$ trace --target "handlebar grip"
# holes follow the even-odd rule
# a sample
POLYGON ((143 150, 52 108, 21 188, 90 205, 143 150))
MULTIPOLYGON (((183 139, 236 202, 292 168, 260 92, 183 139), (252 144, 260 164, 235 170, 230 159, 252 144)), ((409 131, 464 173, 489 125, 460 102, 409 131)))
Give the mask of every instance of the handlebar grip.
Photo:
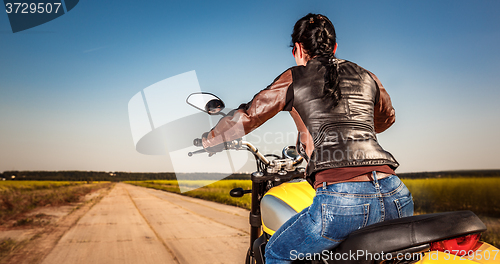
POLYGON ((203 147, 202 140, 203 139, 197 138, 193 140, 193 145, 197 147, 203 147))

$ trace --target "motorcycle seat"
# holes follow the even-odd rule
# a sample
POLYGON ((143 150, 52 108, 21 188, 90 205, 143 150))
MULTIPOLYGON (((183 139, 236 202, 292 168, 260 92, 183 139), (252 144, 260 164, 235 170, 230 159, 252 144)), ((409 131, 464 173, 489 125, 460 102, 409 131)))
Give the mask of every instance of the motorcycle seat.
POLYGON ((470 234, 483 232, 487 229, 482 221, 471 211, 456 211, 450 212, 420 215, 390 220, 378 223, 362 228, 351 233, 345 240, 331 251, 338 253, 356 252, 358 250, 362 250, 372 254, 384 252, 386 253, 393 252, 434 242, 467 235, 470 234))

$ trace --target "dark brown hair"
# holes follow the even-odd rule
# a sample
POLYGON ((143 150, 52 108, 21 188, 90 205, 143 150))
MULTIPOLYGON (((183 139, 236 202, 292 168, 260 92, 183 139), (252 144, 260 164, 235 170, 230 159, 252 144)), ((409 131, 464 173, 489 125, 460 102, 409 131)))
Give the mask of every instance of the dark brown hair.
POLYGON ((326 16, 319 14, 314 14, 310 13, 305 16, 296 22, 292 35, 292 42, 291 47, 294 47, 295 43, 301 43, 304 51, 311 59, 316 57, 325 58, 324 61, 327 61, 326 65, 325 82, 324 90, 325 96, 331 96, 334 102, 334 106, 336 106, 341 98, 341 93, 338 80, 338 66, 333 52, 336 44, 336 36, 335 29, 331 21, 326 16))

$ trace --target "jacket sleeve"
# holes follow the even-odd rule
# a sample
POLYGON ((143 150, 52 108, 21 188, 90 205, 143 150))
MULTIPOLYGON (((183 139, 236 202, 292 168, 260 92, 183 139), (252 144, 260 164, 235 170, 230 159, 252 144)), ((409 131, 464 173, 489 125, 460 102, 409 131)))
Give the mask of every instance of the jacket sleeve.
POLYGON ((289 69, 276 78, 273 83, 263 90, 258 93, 254 97, 249 103, 240 105, 237 109, 232 111, 226 116, 221 119, 218 123, 208 134, 206 138, 203 138, 203 147, 212 147, 225 142, 239 138, 249 133, 258 127, 281 111, 289 108, 290 101, 287 97, 288 89, 292 83, 292 71, 289 69))
POLYGON ((389 95, 375 74, 369 72, 372 77, 376 83, 378 87, 378 99, 375 105, 374 110, 374 124, 376 133, 380 133, 384 131, 390 127, 395 121, 395 109, 393 108, 391 100, 389 95))

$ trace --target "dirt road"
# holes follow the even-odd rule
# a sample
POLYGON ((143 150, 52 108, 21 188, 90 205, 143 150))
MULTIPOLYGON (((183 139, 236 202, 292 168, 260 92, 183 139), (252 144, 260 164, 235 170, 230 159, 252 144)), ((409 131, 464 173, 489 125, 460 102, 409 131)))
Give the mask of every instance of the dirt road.
POLYGON ((76 263, 136 264, 141 263, 194 263, 198 264, 207 263, 226 263, 230 264, 243 263, 249 242, 249 236, 248 211, 238 208, 155 190, 119 183, 112 191, 82 217, 60 240, 56 246, 44 259, 43 264, 76 263))

